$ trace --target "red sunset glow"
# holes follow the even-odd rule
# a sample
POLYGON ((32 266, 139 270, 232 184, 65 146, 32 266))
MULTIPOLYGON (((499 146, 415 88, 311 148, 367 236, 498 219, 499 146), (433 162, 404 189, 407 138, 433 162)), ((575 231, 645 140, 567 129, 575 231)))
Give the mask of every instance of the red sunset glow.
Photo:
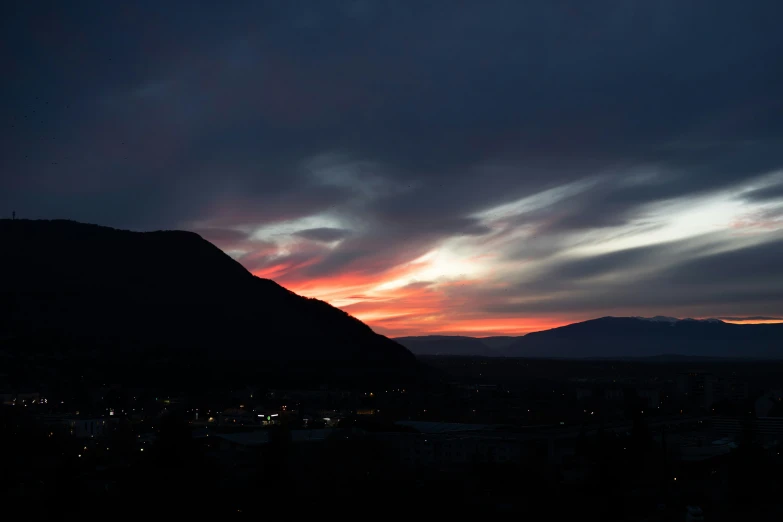
POLYGON ((360 272, 336 274, 330 277, 314 278, 301 277, 298 270, 302 265, 292 267, 283 262, 255 271, 255 275, 274 279, 283 286, 301 295, 321 299, 340 308, 366 323, 379 333, 390 336, 425 335, 429 334, 448 335, 462 335, 480 337, 498 335, 519 335, 564 325, 570 322, 568 318, 514 317, 483 317, 478 313, 469 312, 471 291, 484 288, 491 283, 480 279, 455 281, 415 282, 401 285, 392 283, 408 278, 423 268, 421 263, 388 270, 380 280, 360 272))
MULTIPOLYGON (((550 317, 534 316, 486 317, 473 310, 477 297, 471 295, 473 291, 481 291, 492 285, 491 281, 482 279, 428 282, 413 282, 401 285, 390 284, 411 277, 423 268, 422 263, 389 269, 380 278, 357 271, 340 273, 326 277, 314 278, 301 276, 301 269, 318 262, 315 258, 298 264, 284 263, 273 264, 253 273, 258 276, 272 279, 300 295, 321 299, 340 308, 366 323, 378 332, 392 337, 423 335, 460 335, 476 337, 503 335, 515 336, 557 327, 590 318, 588 314, 554 314, 550 317)), ((783 319, 732 319, 724 322, 736 324, 767 324, 782 323, 783 319)))

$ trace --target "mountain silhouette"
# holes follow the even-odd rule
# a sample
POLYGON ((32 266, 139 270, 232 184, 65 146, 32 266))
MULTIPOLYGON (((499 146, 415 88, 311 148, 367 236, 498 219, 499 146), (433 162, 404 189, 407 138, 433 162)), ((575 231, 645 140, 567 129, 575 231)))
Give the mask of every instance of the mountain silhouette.
POLYGON ((0 220, 0 242, 3 246, 0 263, 0 349, 3 340, 36 339, 36 350, 46 349, 47 342, 68 345, 67 356, 78 354, 115 361, 158 359, 193 361, 250 361, 316 367, 341 367, 395 372, 417 367, 415 356, 398 343, 375 333, 360 321, 322 301, 301 297, 272 281, 255 277, 230 257, 195 233, 178 231, 134 232, 68 221, 0 220))
POLYGON ((605 317, 529 334, 516 340, 507 350, 507 356, 525 357, 584 358, 595 357, 614 358, 670 356, 741 358, 783 358, 783 324, 763 324, 743 325, 726 323, 716 319, 699 320, 674 318, 658 316, 650 319, 635 317, 605 317))

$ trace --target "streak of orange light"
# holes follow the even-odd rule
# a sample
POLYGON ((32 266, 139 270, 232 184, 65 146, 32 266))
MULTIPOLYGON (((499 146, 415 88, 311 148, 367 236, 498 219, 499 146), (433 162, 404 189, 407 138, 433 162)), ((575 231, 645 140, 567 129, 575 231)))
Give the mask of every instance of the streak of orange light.
POLYGON ((728 321, 724 320, 723 323, 740 324, 778 324, 783 323, 783 319, 762 319, 760 320, 750 319, 746 321, 728 321))

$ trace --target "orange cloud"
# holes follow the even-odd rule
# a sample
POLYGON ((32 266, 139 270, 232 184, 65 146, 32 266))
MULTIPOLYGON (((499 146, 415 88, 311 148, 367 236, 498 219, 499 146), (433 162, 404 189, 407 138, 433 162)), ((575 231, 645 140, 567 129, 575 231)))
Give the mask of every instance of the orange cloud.
MULTIPOLYGON (((390 259, 382 256, 355 259, 336 268, 337 272, 325 273, 321 264, 331 252, 325 247, 307 242, 295 242, 286 244, 285 250, 279 249, 273 244, 255 243, 247 246, 262 249, 242 256, 239 260, 251 267, 255 275, 274 280, 298 294, 323 300, 342 309, 366 323, 379 333, 389 336, 424 335, 429 334, 474 336, 517 335, 548 329, 591 318, 589 311, 566 315, 557 313, 540 316, 533 312, 504 312, 496 305, 504 300, 524 299, 495 272, 493 252, 457 256, 451 252, 435 249, 422 254, 421 249, 402 252, 390 259)), ((623 310, 612 311, 620 315, 644 315, 644 310, 623 310)), ((742 324, 782 322, 777 320, 745 320, 730 321, 742 324)), ((657 311, 648 315, 662 315, 657 311)))
POLYGON ((384 283, 406 278, 413 271, 409 265, 387 271, 382 279, 360 273, 346 273, 318 279, 298 280, 294 274, 284 274, 279 281, 292 290, 300 294, 325 300, 337 306, 371 326, 377 332, 390 336, 421 335, 429 334, 483 336, 504 335, 518 335, 563 325, 571 322, 564 318, 551 319, 507 317, 485 317, 475 310, 475 302, 470 292, 491 287, 492 283, 481 279, 432 282, 416 282, 403 286, 384 289, 384 283))
POLYGON ((284 261, 251 271, 255 276, 263 278, 276 279, 283 277, 288 273, 311 265, 317 262, 318 258, 312 258, 305 261, 299 262, 284 261))

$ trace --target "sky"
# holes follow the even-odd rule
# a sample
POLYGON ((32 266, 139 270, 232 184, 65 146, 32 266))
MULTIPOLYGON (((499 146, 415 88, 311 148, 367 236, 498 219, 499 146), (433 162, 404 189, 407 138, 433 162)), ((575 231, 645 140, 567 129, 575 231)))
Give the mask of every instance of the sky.
POLYGON ((216 244, 256 275, 272 279, 302 295, 324 299, 390 336, 429 334, 516 335, 604 315, 710 317, 761 322, 783 319, 783 5, 777 1, 594 1, 324 0, 229 2, 41 2, 30 0, 0 5, 0 94, 0 214, 35 219, 64 218, 134 230, 189 229, 216 244))

